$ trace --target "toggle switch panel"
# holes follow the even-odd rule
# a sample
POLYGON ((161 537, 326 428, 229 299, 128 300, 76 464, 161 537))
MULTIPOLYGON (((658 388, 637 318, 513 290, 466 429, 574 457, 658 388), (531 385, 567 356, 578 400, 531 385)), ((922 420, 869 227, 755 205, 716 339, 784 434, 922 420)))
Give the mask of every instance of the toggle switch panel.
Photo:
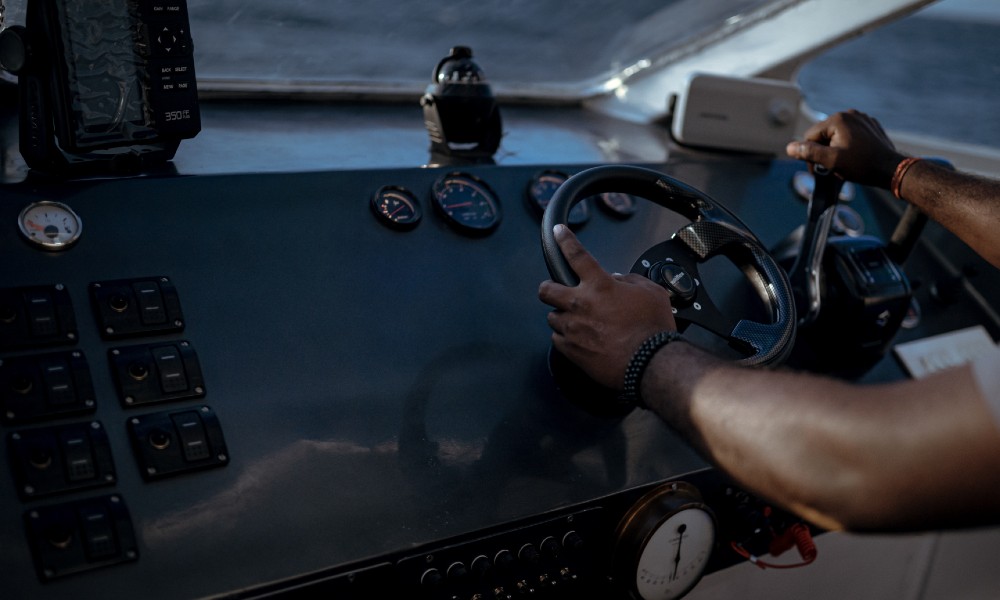
POLYGON ((0 359, 0 416, 4 423, 12 424, 93 412, 96 406, 95 395, 88 363, 82 351, 75 350, 47 354, 0 359))
POLYGON ((133 446, 143 477, 152 480, 184 472, 224 466, 229 463, 229 455, 218 419, 213 411, 206 405, 197 408, 149 414, 130 418, 128 424, 133 446))
POLYGON ((8 436, 12 472, 21 498, 26 500, 81 489, 114 484, 116 477, 109 441, 101 422, 93 421, 52 427, 39 428, 12 432, 8 436))
POLYGON ((0 352, 4 351, 33 348, 56 345, 71 345, 77 343, 78 335, 76 320, 69 294, 62 284, 45 286, 35 286, 0 289, 0 352))
POLYGON ((109 352, 111 367, 121 402, 127 407, 166 401, 205 397, 205 385, 197 355, 190 343, 186 341, 112 348, 109 352))
POLYGON ((122 498, 118 494, 33 509, 25 513, 26 528, 39 578, 44 582, 71 574, 138 559, 138 548, 129 512, 122 498))
POLYGON ((179 332, 184 329, 184 320, 177 291, 169 278, 162 276, 144 278, 118 280, 90 283, 91 302, 100 333, 106 339, 116 339, 130 336, 179 332))

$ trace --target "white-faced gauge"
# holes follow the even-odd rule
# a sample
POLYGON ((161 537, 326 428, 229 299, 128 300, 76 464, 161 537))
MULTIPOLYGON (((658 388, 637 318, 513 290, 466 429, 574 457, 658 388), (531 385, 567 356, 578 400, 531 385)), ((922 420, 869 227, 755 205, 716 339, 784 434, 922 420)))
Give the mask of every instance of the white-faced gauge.
POLYGON ((75 243, 80 237, 82 230, 82 222, 79 216, 67 205, 59 202, 49 201, 38 201, 30 204, 21 211, 18 220, 18 225, 21 233, 26 240, 46 250, 55 251, 66 249, 75 243))
POLYGON ((499 225, 502 215, 500 201, 494 191, 482 179, 467 173, 455 172, 443 176, 433 183, 432 194, 435 208, 447 223, 463 233, 475 235, 483 235, 492 231, 499 225))
POLYGON ((687 594, 701 578, 715 544, 716 527, 714 516, 702 501, 697 489, 685 482, 672 482, 659 487, 642 497, 623 518, 618 527, 613 561, 616 577, 635 599, 642 600, 674 600, 687 594))
POLYGON ((409 190, 400 186, 387 185, 378 189, 372 197, 370 206, 380 222, 392 228, 400 230, 410 230, 417 226, 422 217, 419 201, 409 190))
MULTIPOLYGON (((546 170, 534 176, 529 183, 527 194, 528 200, 532 207, 537 210, 539 215, 543 214, 556 191, 569 178, 566 174, 558 171, 546 170)), ((572 227, 576 227, 588 222, 590 215, 589 200, 585 199, 572 206, 568 218, 568 224, 572 227)))

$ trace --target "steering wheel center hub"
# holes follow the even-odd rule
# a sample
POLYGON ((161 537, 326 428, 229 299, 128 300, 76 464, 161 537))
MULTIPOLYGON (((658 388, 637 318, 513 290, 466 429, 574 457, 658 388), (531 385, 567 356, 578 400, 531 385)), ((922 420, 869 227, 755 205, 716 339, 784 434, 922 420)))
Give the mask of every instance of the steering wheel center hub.
POLYGON ((665 288, 670 295, 673 303, 678 306, 688 304, 694 300, 697 290, 697 280, 682 266, 674 262, 665 261, 653 265, 649 270, 648 277, 665 288))

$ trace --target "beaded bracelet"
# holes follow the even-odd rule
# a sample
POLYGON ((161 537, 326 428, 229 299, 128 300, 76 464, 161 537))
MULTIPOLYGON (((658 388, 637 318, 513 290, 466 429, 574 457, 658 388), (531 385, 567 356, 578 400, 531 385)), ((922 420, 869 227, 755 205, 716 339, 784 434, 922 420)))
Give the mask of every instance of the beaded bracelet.
POLYGON ((899 162, 895 170, 891 182, 891 191, 896 198, 902 199, 901 192, 901 188, 903 179, 910 167, 917 162, 923 160, 918 157, 908 157, 899 162))
POLYGON ((652 358, 661 348, 674 341, 684 341, 683 335, 675 331, 664 331, 652 335, 643 342, 633 355, 626 369, 623 393, 620 400, 643 406, 645 406, 641 398, 640 389, 642 377, 652 358))

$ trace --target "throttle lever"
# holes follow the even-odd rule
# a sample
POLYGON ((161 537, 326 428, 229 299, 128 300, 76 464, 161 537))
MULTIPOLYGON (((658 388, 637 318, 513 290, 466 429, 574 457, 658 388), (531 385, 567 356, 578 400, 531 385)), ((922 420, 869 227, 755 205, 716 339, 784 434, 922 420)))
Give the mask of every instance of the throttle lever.
POLYGON ((800 326, 812 323, 819 314, 821 306, 821 276, 823 256, 843 180, 821 164, 812 164, 814 182, 813 192, 807 208, 807 221, 804 228, 800 249, 796 260, 789 272, 789 278, 795 297, 800 326))

